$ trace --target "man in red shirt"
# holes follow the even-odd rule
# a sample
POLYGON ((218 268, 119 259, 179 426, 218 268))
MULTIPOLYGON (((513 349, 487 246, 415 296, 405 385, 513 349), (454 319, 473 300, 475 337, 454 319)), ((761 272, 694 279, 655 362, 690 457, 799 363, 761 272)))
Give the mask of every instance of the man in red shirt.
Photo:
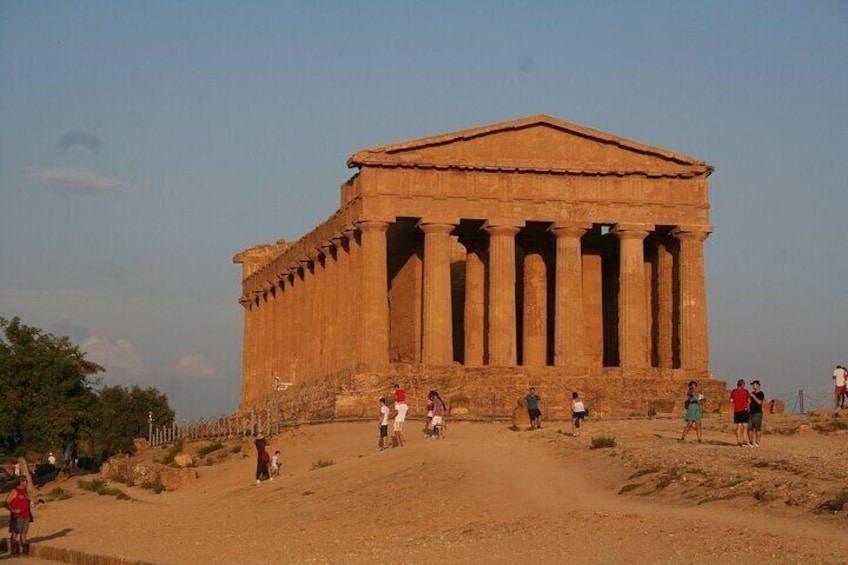
POLYGON ((754 447, 748 440, 747 430, 749 419, 749 412, 750 394, 745 387, 745 381, 741 379, 737 383, 737 388, 731 392, 730 398, 733 403, 734 413, 734 422, 736 425, 736 438, 738 446, 754 447))

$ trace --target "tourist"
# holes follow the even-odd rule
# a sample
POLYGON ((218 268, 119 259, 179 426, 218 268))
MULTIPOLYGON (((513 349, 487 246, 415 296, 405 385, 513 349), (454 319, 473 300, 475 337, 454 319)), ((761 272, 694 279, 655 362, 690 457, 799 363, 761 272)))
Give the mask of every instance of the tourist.
POLYGON ((445 439, 445 422, 446 406, 444 402, 437 391, 432 391, 433 397, 433 416, 431 422, 434 437, 437 439, 445 439))
POLYGON ((541 415, 540 407, 541 397, 536 392, 535 388, 531 387, 528 394, 525 399, 530 420, 530 430, 537 429, 542 429, 541 422, 541 415))
POLYGON ((280 471, 279 467, 280 461, 280 451, 276 450, 271 460, 270 479, 278 478, 280 475, 280 471))
POLYGON ((11 556, 22 554, 28 557, 29 551, 29 543, 27 539, 27 534, 29 526, 32 521, 31 502, 27 488, 28 482, 26 476, 21 476, 18 480, 18 484, 10 491, 6 499, 6 505, 9 509, 11 513, 9 527, 10 536, 9 547, 9 551, 11 556))
POLYGON ((380 431, 379 448, 381 452, 388 448, 388 426, 390 411, 386 403, 386 398, 379 398, 380 406, 379 427, 380 431))
POLYGON ((13 475, 15 478, 22 476, 20 462, 16 461, 13 466, 13 475))
POLYGON ((266 441, 263 434, 260 431, 256 436, 254 443, 257 451, 257 460, 255 477, 256 481, 256 485, 260 483, 262 479, 263 473, 267 471, 267 467, 263 460, 264 455, 266 452, 266 441))
POLYGON ((583 421, 587 415, 587 411, 578 392, 572 392, 572 417, 571 421, 572 427, 572 436, 576 436, 580 435, 583 421))
POLYGON ((761 384, 758 380, 754 380, 751 384, 753 390, 751 394, 749 412, 748 437, 749 443, 756 447, 760 446, 762 435, 763 409, 765 396, 761 389, 761 384))
POLYGON ((56 459, 53 453, 49 452, 47 460, 48 464, 55 467, 56 463, 56 459))
POLYGON ((736 426, 736 433, 737 445, 741 447, 754 447, 748 440, 747 435, 747 428, 749 420, 749 412, 750 394, 745 387, 745 380, 739 379, 737 383, 737 387, 731 393, 730 398, 733 403, 734 413, 734 423, 736 426))
POLYGON ((698 393, 698 383, 695 381, 690 381, 688 385, 687 399, 684 403, 686 410, 684 418, 685 424, 682 434, 678 441, 683 443, 687 434, 691 429, 695 430, 697 441, 702 443, 702 411, 699 403, 703 400, 703 395, 698 393))
POLYGON ((408 405, 404 402, 395 402, 393 415, 394 419, 393 428, 394 437, 396 442, 399 447, 404 447, 403 430, 403 426, 408 410, 408 405))
POLYGON ((835 390, 834 394, 835 398, 834 409, 840 409, 845 407, 845 403, 844 396, 846 392, 846 382, 848 382, 848 370, 841 365, 837 365, 833 373, 833 377, 835 384, 835 390))
POLYGON ((433 392, 432 390, 428 392, 426 407, 427 412, 426 414, 423 432, 425 438, 432 438, 431 428, 430 430, 431 423, 434 413, 434 399, 433 392))

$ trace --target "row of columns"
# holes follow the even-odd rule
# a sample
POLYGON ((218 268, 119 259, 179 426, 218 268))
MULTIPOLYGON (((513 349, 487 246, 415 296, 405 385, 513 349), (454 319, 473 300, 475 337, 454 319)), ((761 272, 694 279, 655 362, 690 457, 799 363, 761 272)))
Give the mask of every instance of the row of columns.
MULTIPOLYGON (((483 342, 488 339, 488 365, 513 366, 517 364, 515 286, 516 282, 515 241, 520 228, 516 226, 486 224, 483 229, 488 235, 488 274, 482 256, 485 247, 481 238, 466 238, 465 325, 464 359, 467 365, 483 365, 483 342), (486 274, 488 278, 488 321, 484 317, 486 274)), ((556 261, 554 299, 554 365, 576 372, 586 370, 581 239, 592 226, 588 223, 556 223, 549 230, 556 238, 556 261)), ((650 366, 649 319, 644 242, 655 226, 640 224, 617 224, 612 231, 619 243, 618 337, 620 364, 624 368, 646 368, 650 366)), ((422 361, 428 364, 449 364, 453 362, 450 286, 450 236, 455 224, 422 222, 418 225, 424 233, 423 318, 422 361)), ((680 360, 682 368, 705 370, 708 360, 706 306, 704 278, 703 243, 710 229, 677 227, 672 233, 679 241, 679 270, 680 360)), ((544 366, 547 361, 547 274, 542 247, 531 240, 525 247, 523 329, 523 365, 544 366)), ((662 281, 659 302, 661 323, 668 325, 674 308, 670 281, 662 281)), ((662 277, 670 277, 671 250, 660 244, 659 257, 662 277)), ((661 341, 660 358, 671 360, 671 339, 661 341)), ((385 350, 373 351, 374 359, 385 357, 385 350)), ((671 337, 671 328, 663 328, 661 334, 671 337)))
MULTIPOLYGON (((314 336, 302 330, 320 324, 337 325, 343 320, 333 318, 335 308, 355 297, 351 311, 340 313, 349 331, 333 332, 326 343, 338 342, 342 336, 352 336, 337 353, 377 368, 389 363, 389 329, 387 237, 388 221, 367 220, 316 248, 316 252, 280 275, 284 283, 272 289, 272 285, 247 299, 252 311, 246 320, 245 355, 253 361, 249 373, 270 375, 274 369, 266 344, 282 358, 297 359, 295 355, 310 350, 306 357, 322 359, 327 352, 313 346, 314 336), (326 296, 306 283, 319 274, 329 283, 330 294, 326 296), (280 300, 290 292, 289 301, 280 300)), ((517 362, 516 309, 516 237, 522 227, 505 223, 487 222, 482 229, 484 233, 462 234, 466 249, 464 319, 464 360, 466 365, 516 366, 517 362), (484 343, 489 357, 484 359, 484 343)), ((555 238, 555 263, 553 365, 578 373, 586 369, 584 323, 582 238, 593 226, 588 222, 558 222, 547 229, 555 238)), ((618 341, 620 365, 624 368, 645 368, 650 366, 649 296, 646 290, 644 242, 655 226, 643 224, 617 224, 611 231, 619 241, 618 341)), ((444 365, 453 363, 453 328, 451 294, 451 235, 457 224, 422 220, 418 225, 424 236, 422 328, 422 363, 444 365)), ((680 244, 677 253, 679 284, 679 355, 682 368, 705 370, 708 358, 703 243, 711 229, 680 226, 671 232, 680 244)), ((548 273, 540 240, 524 240, 524 296, 522 328, 523 365, 544 366, 547 362, 548 273)), ((673 299, 670 280, 658 284, 659 324, 670 324, 673 299)), ((657 248, 658 276, 671 277, 672 251, 660 241, 657 248)), ((658 342, 660 358, 671 359, 671 339, 658 342)), ((670 327, 659 331, 670 337, 670 327)))

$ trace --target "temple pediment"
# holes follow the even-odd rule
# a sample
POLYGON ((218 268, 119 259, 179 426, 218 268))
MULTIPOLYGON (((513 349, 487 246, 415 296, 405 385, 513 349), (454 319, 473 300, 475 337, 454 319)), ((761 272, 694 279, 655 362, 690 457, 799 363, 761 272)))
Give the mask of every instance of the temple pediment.
POLYGON ((363 150, 356 153, 348 160, 348 167, 395 167, 538 172, 565 174, 578 174, 670 176, 687 177, 710 174, 713 169, 704 161, 666 150, 646 145, 543 115, 539 115, 503 123, 363 150))

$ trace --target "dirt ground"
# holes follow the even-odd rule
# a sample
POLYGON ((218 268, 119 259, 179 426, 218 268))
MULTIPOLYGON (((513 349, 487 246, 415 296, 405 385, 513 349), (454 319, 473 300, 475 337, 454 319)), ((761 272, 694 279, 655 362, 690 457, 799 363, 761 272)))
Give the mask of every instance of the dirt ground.
MULTIPOLYGON (((815 416, 767 416, 767 433, 760 448, 736 447, 728 416, 707 416, 703 443, 677 443, 683 421, 675 419, 588 421, 581 436, 571 437, 569 423, 553 422, 540 431, 515 431, 506 423, 450 423, 446 440, 423 439, 420 421, 406 422, 407 447, 378 452, 376 422, 302 426, 271 439, 270 450, 282 450, 282 477, 256 486, 253 479, 255 454, 250 442, 233 443, 209 456, 214 465, 197 467, 198 483, 179 491, 155 495, 151 490, 112 483, 133 498, 128 501, 81 490, 73 479, 61 485, 72 497, 38 506, 31 534, 38 544, 155 563, 501 563, 568 561, 590 563, 712 563, 716 562, 845 563, 848 552, 848 502, 840 512, 840 492, 848 487, 848 433, 826 413, 815 416), (591 449, 592 438, 615 437, 614 448, 591 449)), ((162 451, 148 450, 146 457, 161 457, 162 451)), ((43 486, 43 497, 57 485, 43 486)), ((186 448, 196 451, 205 441, 186 448)))

